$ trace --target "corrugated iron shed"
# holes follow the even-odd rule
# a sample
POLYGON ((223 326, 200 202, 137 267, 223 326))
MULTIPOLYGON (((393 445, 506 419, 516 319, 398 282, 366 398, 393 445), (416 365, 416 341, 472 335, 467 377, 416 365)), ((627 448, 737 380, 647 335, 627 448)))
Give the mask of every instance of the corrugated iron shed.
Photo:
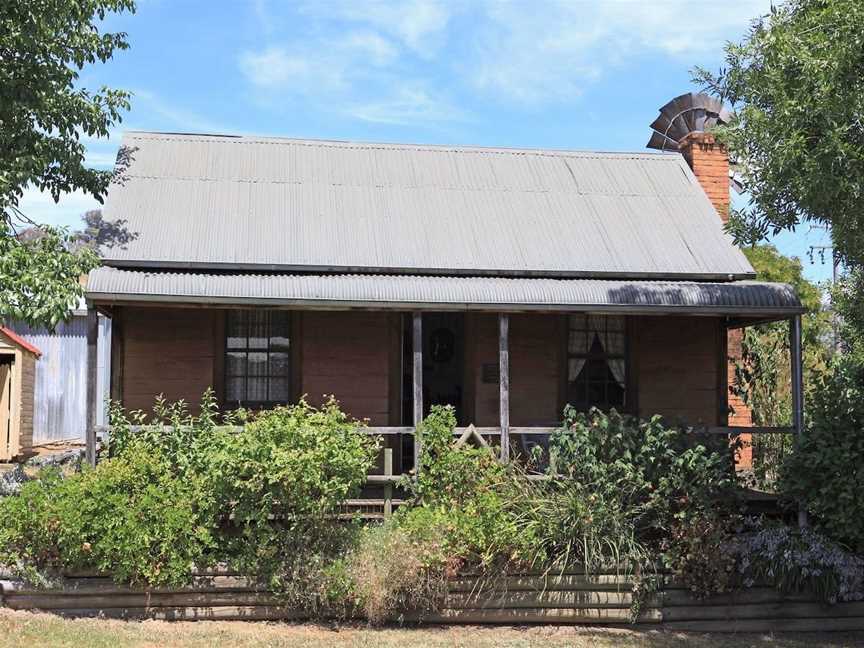
POLYGON ((613 311, 656 313, 705 313, 736 315, 786 315, 803 310, 794 290, 790 285, 748 281, 721 283, 674 281, 637 281, 568 279, 430 276, 418 275, 214 274, 179 272, 153 272, 102 267, 90 274, 88 289, 89 298, 101 302, 165 302, 203 303, 230 306, 257 305, 331 308, 336 307, 418 309, 588 310, 596 312, 613 311))
POLYGON ((111 189, 105 209, 107 220, 121 219, 136 238, 127 245, 104 251, 107 265, 210 269, 404 273, 472 275, 723 280, 753 277, 752 267, 723 231, 721 222, 688 166, 679 155, 651 153, 606 153, 358 143, 225 136, 130 133, 122 141, 133 157, 124 182, 111 189))

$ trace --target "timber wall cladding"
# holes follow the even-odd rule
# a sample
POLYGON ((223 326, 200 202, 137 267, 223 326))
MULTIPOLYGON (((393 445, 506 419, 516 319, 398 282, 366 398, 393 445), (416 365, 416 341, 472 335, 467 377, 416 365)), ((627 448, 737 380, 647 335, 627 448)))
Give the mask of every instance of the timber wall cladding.
POLYGON ((225 311, 203 309, 145 308, 125 308, 121 310, 123 333, 122 356, 122 401, 127 410, 141 409, 148 411, 152 408, 155 396, 161 393, 169 401, 184 400, 194 406, 199 403, 204 390, 214 385, 215 362, 216 352, 224 352, 216 339, 217 326, 225 311))
POLYGON ((725 420, 718 420, 724 404, 725 376, 721 376, 722 345, 720 322, 718 318, 698 317, 637 317, 632 327, 631 366, 635 374, 638 408, 641 416, 662 415, 674 421, 679 419, 691 424, 726 425, 725 420))

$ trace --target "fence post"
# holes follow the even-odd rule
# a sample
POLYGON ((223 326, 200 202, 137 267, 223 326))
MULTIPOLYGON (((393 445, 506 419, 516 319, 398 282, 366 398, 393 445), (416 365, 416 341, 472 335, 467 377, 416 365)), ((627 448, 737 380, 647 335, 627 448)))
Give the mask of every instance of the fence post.
MULTIPOLYGON (((387 481, 384 487, 384 500, 383 511, 385 520, 386 519, 392 516, 392 509, 393 487, 392 481, 387 481)), ((393 472, 393 452, 391 448, 384 448, 384 475, 389 478, 392 478, 393 472)))
MULTIPOLYGON (((802 330, 801 315, 795 315, 790 321, 789 333, 790 337, 790 347, 792 407, 792 421, 796 439, 796 445, 800 444, 803 438, 804 426, 803 413, 804 409, 802 351, 802 330)), ((807 527, 809 523, 806 509, 799 502, 798 521, 800 527, 807 527)))

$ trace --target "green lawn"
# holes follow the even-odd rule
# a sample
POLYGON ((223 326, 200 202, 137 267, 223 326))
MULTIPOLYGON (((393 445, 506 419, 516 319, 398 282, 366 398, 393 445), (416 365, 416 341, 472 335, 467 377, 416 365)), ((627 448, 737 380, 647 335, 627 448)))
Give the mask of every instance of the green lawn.
POLYGON ((784 648, 864 646, 864 635, 835 634, 761 635, 688 635, 651 631, 603 630, 548 626, 525 628, 495 627, 404 628, 370 629, 360 626, 338 626, 249 622, 170 622, 158 621, 130 622, 88 619, 66 620, 51 615, 0 610, 0 645, 6 648, 66 647, 209 647, 219 645, 265 647, 305 647, 384 648, 400 646, 427 647, 506 648, 510 647, 631 648, 649 648, 693 646, 697 648, 730 648, 735 647, 784 648))

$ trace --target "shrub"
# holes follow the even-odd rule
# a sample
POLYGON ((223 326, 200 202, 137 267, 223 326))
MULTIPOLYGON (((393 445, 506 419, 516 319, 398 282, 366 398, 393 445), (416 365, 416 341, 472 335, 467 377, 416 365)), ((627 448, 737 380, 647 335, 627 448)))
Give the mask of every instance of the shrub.
POLYGON ((453 407, 434 406, 417 431, 421 442, 420 469, 415 483, 409 485, 414 498, 413 507, 401 511, 401 525, 417 533, 422 533, 421 528, 440 529, 444 531, 442 543, 449 559, 488 565, 502 558, 506 560, 522 553, 526 538, 519 534, 508 503, 519 475, 499 462, 492 448, 487 446, 457 445, 452 437, 456 422, 453 407))
POLYGON ((131 444, 121 457, 102 462, 94 469, 63 479, 55 472, 42 475, 41 479, 25 484, 19 495, 0 500, 0 562, 34 567, 50 572, 65 570, 96 570, 108 573, 119 582, 178 585, 188 581, 194 564, 205 565, 212 542, 209 516, 199 509, 195 482, 178 479, 171 471, 168 463, 158 450, 139 444, 131 444))
POLYGON ((262 412, 237 433, 221 432, 207 456, 203 474, 204 488, 211 493, 218 508, 232 511, 231 525, 224 527, 220 539, 228 560, 245 570, 266 576, 284 584, 295 555, 316 550, 314 540, 322 541, 321 550, 328 554, 331 536, 339 536, 333 516, 343 501, 359 490, 373 464, 378 448, 378 441, 364 432, 360 423, 351 419, 339 409, 338 403, 331 399, 318 410, 303 401, 296 405, 262 412))
POLYGON ((699 440, 693 435, 665 426, 658 415, 644 421, 612 411, 607 414, 595 409, 582 414, 569 407, 565 411, 565 425, 550 438, 550 472, 573 483, 591 485, 603 496, 613 498, 632 518, 637 536, 644 540, 655 539, 670 531, 675 521, 722 508, 731 508, 736 504, 733 459, 733 453, 725 439, 704 438, 699 440))
POLYGON ((305 403, 261 413, 240 432, 220 425, 211 391, 203 396, 200 415, 192 416, 186 404, 157 401, 152 418, 138 412, 128 414, 115 405, 110 409, 113 432, 108 457, 95 468, 62 480, 56 472, 46 472, 43 478, 23 485, 20 495, 3 498, 0 504, 0 562, 52 571, 78 569, 104 570, 120 582, 178 585, 188 580, 194 569, 219 560, 235 564, 248 573, 267 577, 290 598, 314 605, 320 593, 312 587, 321 572, 355 540, 356 528, 337 521, 333 515, 341 502, 362 486, 378 445, 331 400, 318 410, 305 403), (133 431, 133 425, 144 424, 144 428, 133 431))
POLYGON ((810 400, 808 425, 793 454, 788 457, 781 470, 781 491, 793 501, 802 503, 813 518, 813 523, 831 538, 848 546, 856 552, 864 552, 864 499, 861 494, 864 483, 864 367, 849 356, 840 355, 835 360, 830 371, 823 375, 810 400))
POLYGON ((357 547, 344 562, 354 605, 361 610, 370 623, 377 624, 392 618, 401 612, 433 609, 446 591, 446 577, 455 573, 457 565, 448 565, 448 552, 441 542, 448 534, 441 521, 426 525, 402 525, 403 520, 396 519, 380 526, 366 528, 362 533, 357 547))

